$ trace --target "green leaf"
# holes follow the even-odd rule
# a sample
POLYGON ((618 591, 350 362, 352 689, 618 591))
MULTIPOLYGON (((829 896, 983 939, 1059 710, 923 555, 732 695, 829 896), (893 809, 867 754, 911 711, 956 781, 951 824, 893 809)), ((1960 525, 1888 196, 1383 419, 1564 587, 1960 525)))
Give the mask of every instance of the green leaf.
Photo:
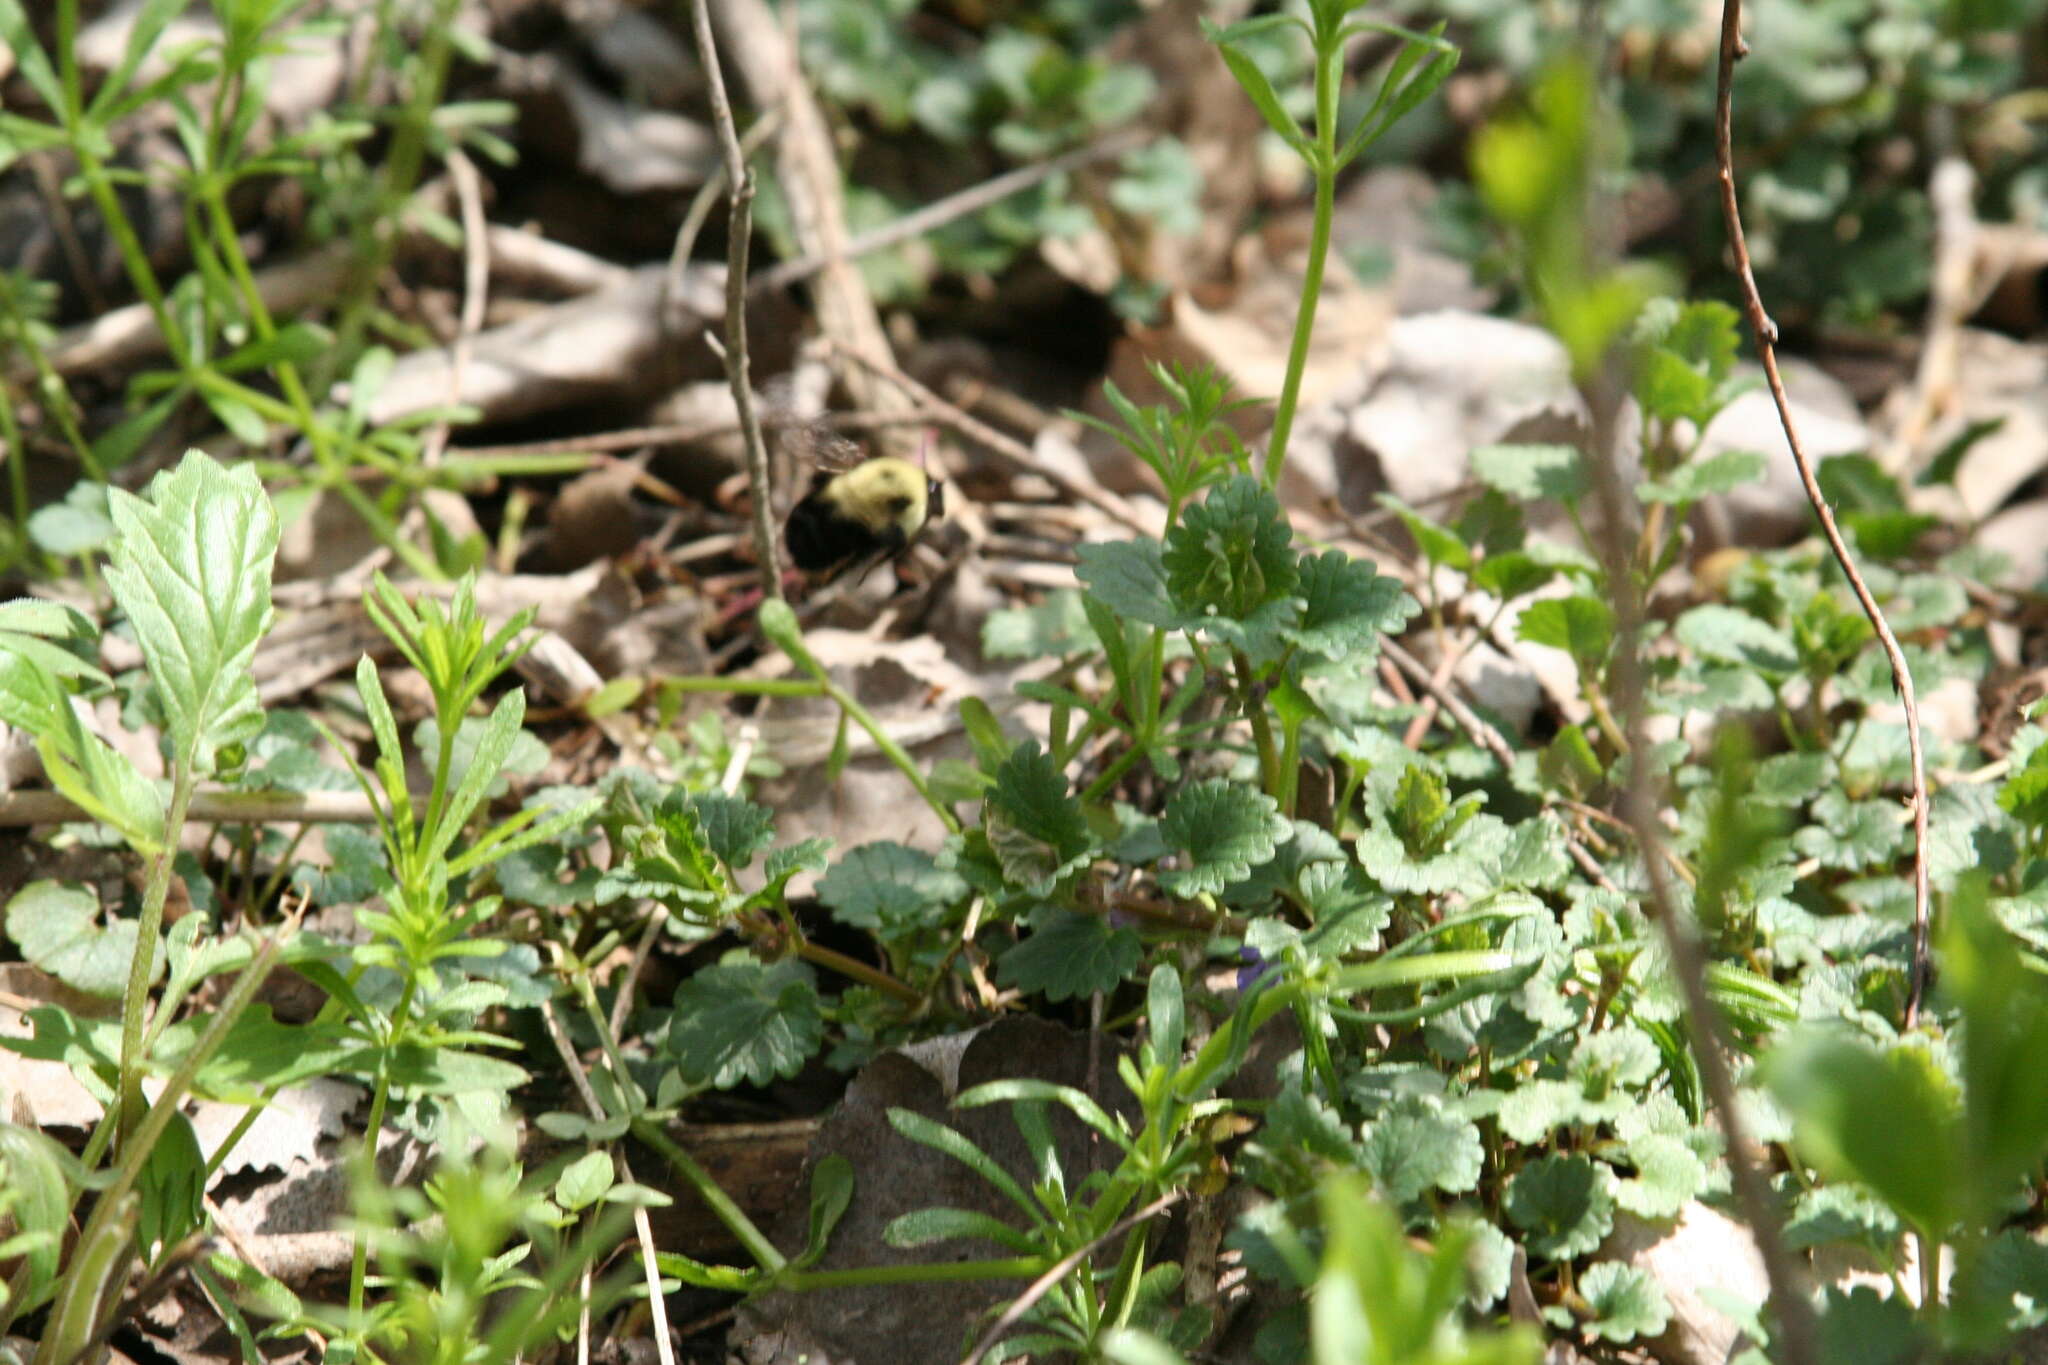
POLYGON ((727 1089, 742 1083, 761 1085, 796 1074, 823 1042, 823 1010, 808 968, 793 960, 764 965, 744 952, 737 952, 691 976, 678 991, 666 1046, 687 1081, 727 1089))
POLYGON ((101 550, 114 535, 114 525, 107 509, 107 489, 105 485, 84 481, 73 486, 62 502, 43 506, 29 516, 26 529, 37 546, 48 553, 61 556, 81 556, 101 550))
POLYGON ((141 1201, 137 1223, 138 1241, 142 1247, 171 1247, 197 1227, 201 1221, 207 1163, 189 1117, 178 1111, 146 1154, 136 1185, 141 1201))
POLYGON ((1038 1241, 984 1212, 948 1207, 926 1207, 898 1216, 885 1225, 881 1234, 883 1242, 890 1247, 903 1249, 927 1246, 940 1242, 967 1239, 987 1241, 1021 1254, 1030 1254, 1039 1250, 1038 1241))
POLYGON ((1212 489, 1203 501, 1184 510, 1181 521, 1169 531, 1161 560, 1174 606, 1188 616, 1247 622, 1263 608, 1288 600, 1296 590, 1300 571, 1291 547, 1291 533, 1276 497, 1255 478, 1240 474, 1212 489))
POLYGON ((1489 555, 1473 568, 1471 575, 1474 586, 1504 602, 1512 601, 1539 589, 1556 577, 1558 569, 1525 551, 1515 550, 1489 555))
POLYGON ((1599 1338, 1618 1343, 1660 1336, 1671 1318, 1669 1306, 1657 1285, 1643 1269, 1620 1262, 1602 1261, 1587 1268, 1578 1288, 1595 1315, 1586 1328, 1599 1338))
MULTIPOLYGON (((102 927, 98 897, 87 887, 45 879, 29 883, 7 901, 6 932, 30 962, 76 990, 102 998, 120 997, 135 950, 138 923, 130 919, 113 919, 102 927)), ((152 970, 152 981, 164 966, 161 948, 152 970)))
POLYGON ((70 1199, 76 1192, 75 1180, 67 1179, 67 1172, 76 1172, 71 1154, 48 1136, 30 1127, 0 1121, 0 1190, 9 1191, 6 1213, 15 1235, 5 1239, 6 1255, 21 1258, 13 1287, 22 1293, 7 1306, 16 1309, 41 1302, 44 1293, 55 1285, 70 1224, 70 1199))
POLYGON ((1283 637, 1307 652, 1333 660, 1356 659, 1363 667, 1376 655, 1379 635, 1399 632, 1421 608, 1394 578, 1379 575, 1373 563, 1333 550, 1318 556, 1301 557, 1298 590, 1305 603, 1299 623, 1282 631, 1283 637))
POLYGON ((1833 760, 1827 753, 1786 753, 1773 756, 1757 764, 1749 792, 1751 799, 1771 806, 1796 807, 1811 799, 1833 778, 1833 760))
POLYGON ((774 841, 774 820, 772 812, 744 798, 719 792, 704 792, 691 797, 706 844, 715 856, 735 870, 747 867, 774 841))
POLYGON ((1613 1203, 1608 1170, 1583 1155, 1548 1154, 1524 1167, 1510 1183, 1505 1205, 1510 1220, 1525 1232, 1525 1243, 1533 1253, 1555 1260, 1568 1260, 1594 1250, 1612 1229, 1613 1203))
POLYGON ((1035 894, 1042 894, 1090 857, 1094 844, 1078 801, 1070 794, 1065 777, 1035 742, 1029 740, 1015 749, 996 772, 996 783, 987 800, 985 822, 989 840, 1007 878, 1035 894))
POLYGON ((1481 481, 1509 497, 1523 501, 1547 499, 1573 507, 1589 487, 1582 455, 1575 447, 1555 444, 1511 444, 1480 447, 1470 453, 1472 472, 1481 481))
POLYGON ((999 980, 1028 994, 1040 994, 1054 1002, 1110 991, 1123 982, 1139 966, 1143 944, 1134 930, 1111 927, 1106 917, 1053 909, 1041 913, 1032 935, 1005 952, 999 961, 999 980))
POLYGON ((1088 595, 1118 615, 1162 629, 1183 629, 1194 623, 1170 595, 1161 542, 1146 536, 1132 540, 1078 545, 1076 576, 1088 589, 1088 595))
POLYGON ((1277 93, 1262 69, 1236 44, 1246 31, 1239 24, 1221 30, 1204 18, 1202 24, 1205 36, 1215 45, 1226 66, 1271 130, 1291 146, 1300 149, 1307 145, 1306 136, 1285 109, 1277 93))
POLYGON ((1964 1114, 1969 1159, 1963 1181, 1980 1214, 2005 1199, 2037 1169, 2048 1146, 2048 1096, 2039 1082, 2038 1067, 2048 1048, 2048 980, 2023 966, 2013 943, 1985 904, 1985 877, 1974 873, 1960 886, 1945 910, 1940 941, 1941 989, 1962 1008, 1963 1073, 1968 1100, 1964 1114))
POLYGON ((959 900, 968 890, 966 882, 952 870, 939 868, 931 855, 898 843, 885 841, 867 844, 852 850, 817 883, 817 897, 834 912, 834 917, 849 926, 890 935, 937 923, 947 907, 959 900))
POLYGON ((1154 968, 1149 981, 1146 1019, 1153 1064, 1170 1068, 1179 1067, 1185 1024, 1185 1011, 1182 985, 1179 973, 1173 966, 1162 962, 1154 968))
POLYGON ((1423 556, 1432 563, 1467 571, 1472 563, 1472 551, 1457 533, 1426 517, 1392 494, 1379 494, 1377 500, 1382 506, 1394 512, 1411 534, 1423 556))
POLYGON ((614 1165, 610 1154, 602 1150, 591 1150, 570 1164, 556 1180, 553 1193, 556 1202, 565 1212, 576 1213, 597 1203, 613 1185, 615 1176, 614 1165))
POLYGON ((1372 1175, 1375 1189, 1394 1203, 1406 1205, 1433 1188, 1452 1195, 1476 1190, 1484 1156, 1478 1129, 1470 1119, 1445 1112, 1436 1100, 1418 1096, 1401 1099, 1382 1117, 1366 1126, 1362 1144, 1363 1167, 1372 1175))
POLYGON ((216 391, 209 388, 201 391, 201 396, 208 407, 238 442, 254 451, 262 451, 269 443, 269 429, 263 417, 247 404, 231 394, 216 391))
POLYGON ((1646 502, 1690 505, 1709 495, 1725 494, 1743 485, 1761 480, 1767 469, 1767 458, 1758 452, 1743 450, 1725 450, 1707 458, 1680 465, 1661 480, 1646 481, 1637 487, 1638 496, 1646 502))
POLYGON ((1673 1217, 1706 1189, 1708 1173, 1703 1160, 1680 1136, 1653 1132, 1636 1138, 1628 1144, 1628 1160, 1637 1170, 1636 1176, 1618 1181, 1615 1188, 1616 1202, 1624 1209, 1644 1219, 1659 1220, 1673 1217))
POLYGON ((1278 813, 1277 801, 1252 787, 1222 779, 1213 779, 1181 789, 1168 802, 1158 830, 1169 846, 1188 855, 1188 865, 1160 873, 1160 884, 1173 894, 1187 897, 1215 893, 1249 875, 1252 868, 1272 860, 1278 845, 1292 835, 1292 825, 1278 813))
POLYGON ((852 1162, 836 1152, 819 1159, 812 1173, 808 1215, 808 1230, 805 1249, 792 1263, 800 1267, 815 1263, 826 1252, 830 1236, 848 1209, 855 1190, 855 1177, 852 1162))
POLYGON ((1613 642, 1614 618, 1612 608, 1602 600, 1581 594, 1568 597, 1544 599, 1530 604, 1519 617, 1518 634, 1520 638, 1568 652, 1583 674, 1597 674, 1603 669, 1613 642))
POLYGON ((106 575, 116 599, 130 620, 164 711, 176 761, 204 774, 214 771, 219 747, 249 741, 261 728, 262 714, 250 667, 256 646, 271 622, 270 573, 279 533, 276 517, 252 467, 228 471, 198 452, 190 452, 176 469, 156 476, 143 499, 111 489, 111 512, 118 531, 106 575))
POLYGON ((1964 1167, 1961 1098, 1925 1047, 1908 1041, 1881 1052, 1835 1033, 1809 1030, 1794 1034, 1762 1060, 1762 1073, 1771 1094, 1793 1118, 1798 1150, 1809 1163, 1831 1178, 1860 1180, 1871 1187, 1918 1230, 1938 1237, 1950 1227, 1966 1192, 1954 1178, 1964 1167))
POLYGON ((1783 678, 1797 672, 1800 658, 1787 635, 1747 612, 1720 604, 1706 604, 1689 610, 1678 619, 1673 631, 1680 642, 1706 658, 1726 663, 1746 665, 1770 677, 1783 678))
POLYGON ((984 655, 991 659, 1032 659, 1078 653, 1095 649, 1098 644, 1083 606, 1081 592, 1063 588, 1048 595, 1043 602, 1024 608, 1005 608, 990 612, 983 622, 982 645, 984 655))

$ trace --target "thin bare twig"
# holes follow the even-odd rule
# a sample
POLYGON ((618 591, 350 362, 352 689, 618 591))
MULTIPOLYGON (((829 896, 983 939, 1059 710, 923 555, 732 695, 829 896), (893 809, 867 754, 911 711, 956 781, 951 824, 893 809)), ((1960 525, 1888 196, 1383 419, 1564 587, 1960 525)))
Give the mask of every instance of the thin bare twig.
POLYGON ((1012 1303, 962 1360, 960 1365, 977 1365, 1005 1331, 1013 1325, 1055 1285, 1098 1247, 1112 1240, 1179 1201, 1185 1195, 1183 1190, 1172 1190, 1122 1220, 1102 1235, 1077 1248, 1045 1271, 1012 1303))
MULTIPOLYGON (((1817 1365, 1817 1328, 1812 1307, 1774 1216, 1765 1179, 1752 1157, 1715 1006, 1706 989, 1705 954, 1681 915, 1671 882, 1658 806, 1658 776, 1647 759, 1653 748, 1646 730, 1645 675, 1641 653, 1646 608, 1637 578, 1631 525, 1636 508, 1621 468, 1618 437, 1625 384, 1618 356, 1610 354, 1607 364, 1582 386, 1591 419, 1589 439, 1593 488, 1600 511, 1599 542, 1617 626, 1608 690, 1619 718, 1620 740, 1631 756, 1621 802, 1641 855, 1649 893, 1647 908, 1665 942, 1684 1000, 1688 1037, 1710 1105, 1724 1137, 1732 1187, 1766 1272, 1786 1360, 1792 1365, 1817 1365)), ((1729 48, 1724 47, 1719 132, 1725 184, 1733 185, 1728 161, 1727 82, 1733 66, 1729 48)), ((1726 23, 1739 25, 1738 0, 1727 0, 1726 23)))
MULTIPOLYGON (((1151 140, 1152 134, 1125 129, 1038 164, 1016 168, 920 207, 880 227, 848 238, 843 254, 848 260, 912 240, 1032 187, 1056 175, 1136 150, 1151 140)), ((822 269, 829 261, 821 255, 806 255, 772 266, 750 281, 750 289, 775 290, 803 281, 822 269)))
POLYGON ((1796 429, 1776 357, 1777 328, 1766 312, 1755 280, 1743 230, 1733 169, 1732 136, 1732 82, 1735 62, 1748 51, 1741 34, 1741 0, 1724 0, 1716 91, 1715 142, 1720 198, 1746 314, 1756 337, 1759 355, 1800 480, 1833 554, 1884 649, 1905 716, 1911 768, 1911 806, 1914 828, 1914 928, 1910 984, 1904 1022, 1909 1030, 1916 1024, 1928 976, 1929 899, 1928 830, 1929 801, 1920 718, 1915 688, 1901 647, 1845 544, 1796 429))
POLYGON ((708 0, 692 0, 692 24, 706 78, 726 176, 730 188, 724 362, 745 441, 747 468, 752 497, 753 530, 762 588, 767 597, 782 596, 780 561, 769 487, 768 455, 751 391, 746 331, 747 268, 751 203, 756 186, 738 136, 712 32, 708 0))
MULTIPOLYGON (((698 236, 720 194, 724 192, 729 179, 723 164, 715 168, 692 200, 673 244, 664 283, 660 314, 663 325, 667 326, 684 293, 686 271, 698 236)), ((750 160, 754 152, 779 126, 783 113, 778 108, 768 110, 750 127, 740 143, 743 160, 750 160)))
MULTIPOLYGON (((660 1365, 675 1365, 672 1333, 667 1316, 665 1297, 661 1291, 657 1252, 645 1206, 634 1205, 634 1222, 645 1274, 649 1304, 660 1365)), ((543 1025, 570 1075, 573 1084, 593 1120, 602 1122, 609 1117, 550 1002, 542 1005, 541 1014, 543 1025)), ((634 1173, 623 1151, 615 1150, 612 1154, 619 1180, 634 1184, 634 1173)), ((589 1281, 584 1279, 583 1315, 589 1314, 589 1281)))

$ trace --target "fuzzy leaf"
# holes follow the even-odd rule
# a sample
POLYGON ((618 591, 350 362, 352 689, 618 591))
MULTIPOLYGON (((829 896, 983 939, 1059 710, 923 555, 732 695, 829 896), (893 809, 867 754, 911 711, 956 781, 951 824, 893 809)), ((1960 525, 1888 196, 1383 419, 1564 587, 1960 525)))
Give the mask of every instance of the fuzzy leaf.
POLYGON ((1186 508, 1180 522, 1168 534, 1162 560, 1173 605, 1188 616, 1244 622, 1252 619, 1264 608, 1290 598, 1296 591, 1300 571, 1290 545, 1291 534, 1276 497, 1255 479, 1241 474, 1214 488, 1202 502, 1186 508))
POLYGON ((1044 995, 1048 1000, 1059 1001, 1113 990, 1137 968, 1143 949, 1137 934, 1130 929, 1112 927, 1105 917, 1054 909, 1044 913, 1032 934, 1003 954, 997 971, 1000 980, 1025 992, 1044 995))
POLYGON ((1274 799, 1250 786, 1213 778, 1178 791, 1168 802, 1158 829, 1169 846, 1188 854, 1189 865, 1160 873, 1160 883, 1175 895, 1215 894, 1273 858, 1278 845, 1292 835, 1292 825, 1280 815, 1274 799))
POLYGON ((1580 1292, 1595 1314, 1586 1327, 1598 1337, 1618 1343, 1661 1335, 1669 1320, 1670 1308, 1660 1290, 1644 1270, 1621 1262, 1601 1261, 1588 1268, 1580 1282, 1580 1292))
POLYGON ((819 881, 816 894, 840 922, 858 928, 896 933, 934 921, 944 908, 963 896, 969 888, 954 871, 939 868, 930 854, 892 841, 874 842, 852 850, 819 881))
POLYGON ((1418 1097, 1399 1102, 1386 1116, 1368 1125, 1363 1138, 1363 1165, 1373 1176, 1375 1189, 1397 1204, 1407 1204, 1431 1189, 1453 1194, 1475 1190, 1482 1165, 1482 1148, 1478 1129, 1470 1119, 1442 1112, 1436 1102, 1418 1097))
POLYGON ((1585 1156, 1550 1154, 1524 1167, 1510 1183, 1505 1208, 1511 1220, 1527 1234, 1525 1242, 1533 1253, 1556 1260, 1568 1260, 1594 1250, 1612 1229, 1613 1205, 1608 1171, 1585 1156))
POLYGON ((729 867, 736 870, 748 866, 774 840, 773 813, 743 798, 718 792, 704 792, 691 797, 706 846, 712 853, 729 867))
POLYGON ((765 965, 740 952, 691 976, 678 990, 666 1045, 687 1080, 724 1089, 746 1082, 757 1085, 796 1074, 824 1040, 821 1005, 808 968, 792 960, 765 965))
POLYGON ((1473 475, 1508 497, 1523 501, 1548 499, 1568 505, 1575 504, 1588 488, 1583 459, 1578 449, 1567 445, 1543 444, 1506 444, 1475 448, 1469 456, 1473 475))
POLYGON ((217 749, 253 738, 262 725, 262 712, 250 667, 256 645, 271 624, 271 567, 278 540, 278 519, 251 466, 229 471, 198 452, 189 452, 177 469, 156 476, 142 499, 117 489, 110 491, 110 511, 118 532, 105 575, 116 599, 130 619, 157 695, 161 698, 174 755, 203 774, 214 772, 217 749))
POLYGON ((1380 634, 1398 632, 1420 608, 1395 579, 1378 574, 1373 564, 1334 550, 1301 559, 1298 591, 1306 603, 1298 625, 1282 631, 1282 636, 1306 651, 1332 660, 1355 659, 1364 667, 1376 653, 1380 634))
POLYGON ((1041 895, 1091 855, 1093 842, 1078 801, 1070 794, 1066 779, 1035 742, 1020 744, 998 768, 995 785, 987 800, 985 821, 989 842, 1009 881, 1041 895))

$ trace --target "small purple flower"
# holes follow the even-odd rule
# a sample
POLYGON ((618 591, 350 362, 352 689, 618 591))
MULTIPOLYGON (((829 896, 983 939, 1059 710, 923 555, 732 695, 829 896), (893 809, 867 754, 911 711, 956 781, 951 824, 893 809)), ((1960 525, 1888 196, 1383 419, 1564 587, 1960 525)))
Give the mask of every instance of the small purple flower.
POLYGON ((1254 988, 1261 979, 1280 970, 1280 964, 1268 960, 1255 948, 1249 945, 1241 945, 1238 951, 1239 960, 1246 965, 1239 968, 1237 975, 1237 986, 1240 991, 1248 991, 1254 988))

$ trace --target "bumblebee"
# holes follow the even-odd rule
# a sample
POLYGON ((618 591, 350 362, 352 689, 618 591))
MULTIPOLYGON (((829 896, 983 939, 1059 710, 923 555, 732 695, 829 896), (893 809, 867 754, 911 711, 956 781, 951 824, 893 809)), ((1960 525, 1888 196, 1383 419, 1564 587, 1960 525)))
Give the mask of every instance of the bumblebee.
POLYGON ((785 540, 794 565, 821 584, 853 572, 857 582, 878 565, 903 553, 931 520, 944 518, 943 487, 921 464, 897 457, 876 457, 836 469, 819 466, 808 493, 792 508, 786 523, 785 540))

